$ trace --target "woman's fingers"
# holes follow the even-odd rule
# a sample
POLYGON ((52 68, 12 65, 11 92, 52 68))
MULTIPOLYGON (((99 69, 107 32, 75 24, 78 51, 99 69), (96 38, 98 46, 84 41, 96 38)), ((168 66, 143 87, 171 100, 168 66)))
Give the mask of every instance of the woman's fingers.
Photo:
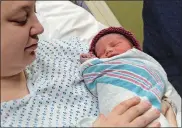
POLYGON ((143 101, 141 102, 137 105, 127 110, 122 116, 124 116, 129 115, 127 116, 130 117, 125 119, 126 122, 130 122, 136 118, 137 117, 141 115, 147 111, 151 108, 151 106, 150 102, 146 101, 143 101))
POLYGON ((154 124, 152 123, 151 122, 158 118, 160 116, 160 112, 155 110, 147 110, 149 109, 151 105, 148 103, 144 102, 140 102, 140 98, 136 97, 135 97, 128 100, 124 101, 118 105, 106 116, 105 116, 101 114, 98 118, 93 124, 94 127, 145 127, 149 125, 151 123, 151 126, 152 127, 160 127, 160 124, 156 123, 154 124))
POLYGON ((150 110, 145 113, 142 115, 138 117, 131 122, 131 126, 136 127, 145 127, 160 116, 160 111, 156 110, 158 109, 152 109, 154 110, 150 110))
POLYGON ((170 105, 167 101, 163 100, 162 101, 162 105, 161 103, 162 107, 161 111, 162 109, 162 113, 165 117, 166 113, 170 107, 170 105))
MULTIPOLYGON (((99 127, 97 126, 102 127, 103 127, 103 122, 105 122, 105 116, 102 114, 100 114, 98 118, 97 118, 95 122, 94 121, 92 126, 95 127, 99 127)), ((106 126, 108 127, 107 124, 106 126)))
POLYGON ((155 122, 151 123, 148 127, 155 128, 153 127, 157 128, 161 127, 161 126, 160 122, 155 122))
POLYGON ((133 97, 133 98, 126 100, 122 102, 113 109, 111 113, 108 114, 120 115, 127 111, 128 109, 140 103, 140 98, 138 97, 133 97))
POLYGON ((171 106, 166 113, 166 115, 165 116, 169 123, 170 125, 171 123, 171 127, 178 127, 177 120, 176 121, 176 116, 171 106))

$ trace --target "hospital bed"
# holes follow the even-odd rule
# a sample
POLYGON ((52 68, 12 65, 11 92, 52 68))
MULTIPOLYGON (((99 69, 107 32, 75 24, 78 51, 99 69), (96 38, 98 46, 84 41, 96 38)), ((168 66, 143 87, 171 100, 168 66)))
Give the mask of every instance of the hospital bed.
POLYGON ((73 2, 73 3, 83 8, 92 14, 91 10, 89 8, 85 2, 86 1, 75 0, 71 2, 73 2))
POLYGON ((54 38, 57 39, 62 39, 67 38, 71 36, 77 36, 85 43, 90 43, 94 35, 104 28, 107 27, 96 20, 92 14, 87 11, 83 8, 69 1, 37 1, 36 4, 36 9, 38 18, 42 24, 44 28, 44 32, 41 36, 41 38, 48 39, 54 38))

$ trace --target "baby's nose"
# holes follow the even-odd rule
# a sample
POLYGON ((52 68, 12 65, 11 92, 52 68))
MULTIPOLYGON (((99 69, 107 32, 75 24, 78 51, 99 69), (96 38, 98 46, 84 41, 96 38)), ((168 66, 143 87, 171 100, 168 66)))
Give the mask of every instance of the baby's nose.
POLYGON ((113 50, 114 49, 107 49, 106 54, 107 57, 111 56, 109 55, 112 54, 113 50))

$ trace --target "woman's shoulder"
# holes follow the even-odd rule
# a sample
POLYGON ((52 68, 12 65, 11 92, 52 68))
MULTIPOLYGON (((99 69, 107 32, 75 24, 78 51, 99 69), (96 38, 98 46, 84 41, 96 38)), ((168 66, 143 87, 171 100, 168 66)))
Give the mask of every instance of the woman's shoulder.
POLYGON ((61 72, 63 68, 64 69, 74 64, 79 65, 79 61, 80 55, 81 53, 88 52, 88 46, 84 43, 79 40, 79 37, 72 37, 62 40, 56 39, 46 40, 42 40, 44 39, 39 40, 38 48, 36 54, 36 60, 30 65, 26 68, 27 79, 30 81, 34 82, 35 81, 39 78, 51 77, 50 75, 52 74, 54 76, 57 74, 53 74, 51 73, 55 71, 59 72, 59 69, 61 72))
POLYGON ((69 37, 71 38, 61 39, 48 39, 50 40, 44 39, 40 39, 38 43, 38 47, 36 51, 36 58, 33 63, 26 68, 29 76, 29 73, 33 74, 37 72, 42 68, 47 68, 51 65, 50 64, 56 61, 61 61, 66 57, 66 53, 69 52, 73 51, 74 48, 75 50, 79 49, 78 45, 81 44, 79 37, 69 37))
POLYGON ((87 43, 81 41, 79 37, 73 36, 72 37, 68 37, 63 39, 52 39, 48 40, 42 39, 39 40, 39 45, 37 51, 37 55, 39 58, 41 53, 41 57, 45 55, 45 54, 49 56, 50 55, 56 56, 53 54, 55 53, 64 52, 75 50, 77 50, 77 52, 81 52, 81 50, 86 50, 87 52, 88 47, 87 43))

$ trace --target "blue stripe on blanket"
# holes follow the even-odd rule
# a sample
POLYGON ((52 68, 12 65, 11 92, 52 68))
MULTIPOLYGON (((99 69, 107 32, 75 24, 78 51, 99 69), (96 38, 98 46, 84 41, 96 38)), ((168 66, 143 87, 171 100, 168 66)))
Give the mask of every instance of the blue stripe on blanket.
POLYGON ((88 88, 88 89, 92 90, 96 88, 96 83, 97 83, 96 81, 99 81, 99 83, 111 84, 111 86, 114 85, 112 86, 117 86, 122 87, 128 90, 133 90, 131 91, 135 93, 139 96, 143 97, 147 97, 150 102, 159 110, 161 110, 161 106, 160 102, 157 98, 156 95, 155 95, 150 91, 145 90, 141 87, 136 85, 137 84, 134 84, 130 81, 125 80, 127 79, 123 80, 125 79, 114 78, 109 76, 110 77, 104 76, 102 77, 97 78, 97 80, 92 83, 87 86, 88 88))

